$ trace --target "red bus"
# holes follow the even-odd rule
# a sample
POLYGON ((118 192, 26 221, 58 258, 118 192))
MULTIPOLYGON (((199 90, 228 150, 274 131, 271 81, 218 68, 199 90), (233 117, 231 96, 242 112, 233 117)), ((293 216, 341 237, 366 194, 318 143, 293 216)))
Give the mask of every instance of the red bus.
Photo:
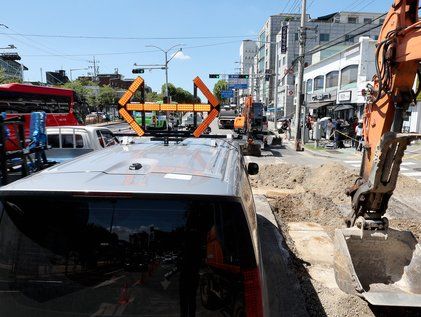
MULTIPOLYGON (((78 116, 75 110, 75 102, 76 96, 74 91, 69 89, 13 83, 9 84, 0 85, 0 113, 5 112, 7 118, 18 116, 23 116, 25 120, 25 136, 29 136, 30 116, 30 112, 43 111, 47 114, 46 125, 51 126, 76 125, 80 123, 77 118, 78 116)), ((15 150, 16 146, 13 141, 15 137, 14 129, 9 129, 11 134, 10 137, 11 141, 6 144, 6 150, 15 150)))

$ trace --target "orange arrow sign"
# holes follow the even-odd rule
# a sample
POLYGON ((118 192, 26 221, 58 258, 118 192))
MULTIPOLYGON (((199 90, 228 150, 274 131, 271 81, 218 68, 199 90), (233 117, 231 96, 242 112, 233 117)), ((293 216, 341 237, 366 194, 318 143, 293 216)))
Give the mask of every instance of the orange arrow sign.
POLYGON ((210 91, 200 78, 196 77, 193 81, 195 86, 199 89, 208 100, 209 104, 146 104, 139 103, 139 104, 130 103, 131 98, 133 97, 135 93, 140 87, 144 88, 144 81, 141 77, 137 77, 123 95, 118 102, 120 106, 119 113, 139 136, 143 136, 145 132, 135 120, 129 112, 134 110, 141 111, 150 111, 154 110, 159 111, 176 111, 185 112, 192 111, 197 112, 206 111, 210 111, 207 117, 196 129, 193 134, 195 137, 199 137, 207 128, 219 113, 217 108, 219 105, 219 101, 210 91))
POLYGON ((119 110, 120 115, 124 118, 135 132, 140 136, 144 135, 144 131, 134 119, 127 110, 126 106, 137 90, 144 85, 144 81, 141 77, 137 77, 133 82, 128 89, 123 95, 118 102, 121 107, 119 110))
POLYGON ((207 128, 216 117, 218 116, 219 112, 217 108, 218 107, 220 103, 218 99, 214 96, 203 82, 199 77, 196 77, 193 81, 195 86, 201 91, 213 108, 206 118, 196 129, 193 133, 194 137, 199 137, 207 128))

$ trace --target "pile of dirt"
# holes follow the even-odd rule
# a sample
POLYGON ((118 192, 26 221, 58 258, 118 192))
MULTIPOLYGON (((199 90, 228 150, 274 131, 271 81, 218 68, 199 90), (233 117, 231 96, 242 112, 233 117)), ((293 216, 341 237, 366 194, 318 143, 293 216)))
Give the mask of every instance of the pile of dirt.
MULTIPOLYGON (((351 210, 351 199, 345 195, 345 190, 353 185, 358 175, 341 165, 333 162, 316 167, 312 167, 286 164, 268 165, 262 165, 258 175, 251 177, 252 186, 260 193, 266 194, 291 254, 291 266, 299 280, 302 292, 305 298, 306 308, 310 316, 389 316, 396 315, 396 307, 392 312, 380 310, 378 308, 369 306, 367 302, 358 297, 344 293, 338 289, 332 289, 315 279, 311 278, 306 269, 312 263, 307 263, 296 256, 297 250, 288 232, 288 222, 314 222, 322 225, 325 231, 332 237, 335 228, 339 228, 344 225, 344 220, 351 210)), ((419 212, 421 208, 421 184, 407 177, 400 176, 398 182, 397 189, 389 203, 388 216, 390 220, 390 227, 412 231, 418 240, 421 238, 421 222, 419 212)), ((404 315, 411 316, 419 316, 405 310, 404 315)))
POLYGON ((305 166, 301 166, 284 164, 262 166, 258 175, 251 177, 252 186, 257 187, 261 190, 264 188, 268 194, 272 207, 284 221, 303 221, 316 222, 326 226, 339 227, 344 221, 344 217, 349 210, 344 214, 343 210, 345 205, 349 205, 349 198, 345 195, 345 191, 348 187, 352 186, 357 176, 339 164, 334 163, 321 165, 316 168, 310 168, 305 166), (288 188, 288 192, 283 190, 288 188))
MULTIPOLYGON (((344 192, 353 185, 358 176, 356 173, 337 163, 327 163, 311 168, 307 166, 286 164, 263 165, 257 175, 251 177, 251 185, 268 197, 273 209, 283 221, 304 221, 315 222, 325 226, 329 234, 333 234, 334 229, 342 226, 346 217, 351 211, 351 202, 344 192)), ((389 203, 388 216, 390 220, 391 227, 411 230, 417 238, 421 239, 421 221, 414 219, 421 208, 421 184, 415 180, 401 175, 398 180, 397 187, 389 203)))

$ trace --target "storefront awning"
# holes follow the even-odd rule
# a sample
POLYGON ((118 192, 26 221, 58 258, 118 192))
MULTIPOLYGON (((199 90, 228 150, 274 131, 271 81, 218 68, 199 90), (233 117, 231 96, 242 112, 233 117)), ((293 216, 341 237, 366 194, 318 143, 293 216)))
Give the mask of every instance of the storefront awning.
POLYGON ((354 108, 354 106, 347 104, 343 104, 345 105, 340 105, 334 109, 334 112, 345 110, 355 109, 354 108))
POLYGON ((331 102, 325 102, 311 103, 307 103, 307 108, 310 109, 317 109, 324 106, 328 106, 333 104, 332 100, 331 102))

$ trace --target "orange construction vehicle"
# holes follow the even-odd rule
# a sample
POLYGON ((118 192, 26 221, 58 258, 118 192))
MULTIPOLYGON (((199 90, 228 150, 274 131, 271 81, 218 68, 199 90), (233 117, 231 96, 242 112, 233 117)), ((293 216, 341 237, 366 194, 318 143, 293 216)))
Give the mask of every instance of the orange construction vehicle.
POLYGON ((234 122, 234 129, 240 132, 247 133, 260 133, 267 129, 267 121, 264 115, 264 107, 263 103, 257 102, 253 102, 252 96, 247 96, 245 102, 242 112, 239 116, 237 116, 234 122))
POLYGON ((245 103, 241 114, 235 118, 234 123, 234 131, 238 131, 236 132, 247 135, 247 140, 246 144, 242 148, 243 154, 247 155, 260 156, 261 152, 261 148, 263 143, 264 138, 263 133, 267 131, 268 125, 266 116, 264 116, 264 107, 263 103, 257 102, 253 102, 252 96, 247 96, 245 102, 245 103), (258 140, 260 140, 262 144, 259 144, 258 140))
POLYGON ((340 288, 345 292, 360 295, 373 305, 421 307, 421 246, 410 232, 390 229, 385 215, 390 197, 395 189, 401 162, 405 150, 411 141, 421 138, 421 134, 402 133, 403 116, 420 91, 421 33, 421 22, 418 18, 419 0, 395 0, 384 21, 378 41, 375 59, 377 73, 374 79, 374 84, 368 87, 367 98, 363 119, 364 139, 364 152, 359 177, 347 193, 352 199, 352 213, 347 222, 349 228, 335 230, 335 277, 340 288), (418 88, 412 90, 418 74, 418 88))

